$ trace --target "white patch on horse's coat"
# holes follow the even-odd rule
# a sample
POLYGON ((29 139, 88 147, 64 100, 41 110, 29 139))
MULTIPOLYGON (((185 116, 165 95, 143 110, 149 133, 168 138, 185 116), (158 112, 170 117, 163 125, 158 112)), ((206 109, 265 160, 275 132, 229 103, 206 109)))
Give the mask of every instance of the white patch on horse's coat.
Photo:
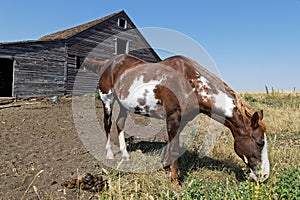
POLYGON ((144 76, 141 76, 136 79, 133 82, 128 91, 129 93, 127 97, 127 98, 122 97, 121 95, 120 100, 123 106, 124 106, 129 110, 134 112, 136 108, 138 108, 140 113, 143 114, 149 114, 149 112, 156 109, 158 101, 159 100, 155 98, 154 90, 158 84, 159 85, 164 79, 158 80, 151 80, 148 82, 144 82, 144 76), (140 105, 142 104, 139 102, 140 98, 144 100, 144 104, 140 105))
POLYGON ((211 97, 212 96, 205 91, 202 91, 200 94, 204 102, 207 102, 211 97))
POLYGON ((234 100, 232 98, 228 97, 229 96, 221 91, 218 91, 218 94, 213 94, 212 96, 214 100, 215 106, 217 108, 221 109, 226 117, 232 117, 233 115, 233 110, 236 106, 235 107, 234 100))
POLYGON ((124 133, 124 131, 121 131, 119 134, 119 140, 120 150, 122 154, 122 157, 128 159, 130 158, 129 153, 127 152, 125 140, 124 133))
POLYGON ((105 108, 106 108, 108 113, 112 112, 111 111, 111 105, 113 101, 113 96, 112 92, 113 94, 112 90, 108 90, 110 91, 106 94, 102 93, 100 89, 99 90, 100 97, 104 104, 105 104, 105 108))
POLYGON ((199 77, 195 80, 192 80, 193 84, 195 82, 197 82, 198 85, 197 88, 194 88, 193 91, 197 91, 197 92, 201 97, 204 102, 206 102, 212 97, 210 96, 212 95, 208 94, 207 89, 211 89, 210 85, 209 87, 209 82, 205 77, 201 76, 197 73, 199 77))
POLYGON ((197 79, 201 82, 200 86, 201 88, 205 87, 209 89, 210 89, 209 82, 205 77, 201 76, 199 76, 201 77, 197 79))
POLYGON ((113 159, 114 157, 114 155, 111 148, 110 137, 110 135, 108 135, 107 140, 106 147, 105 147, 107 151, 106 158, 109 159, 113 159))
POLYGON ((262 176, 264 176, 264 178, 268 178, 269 176, 270 170, 270 166, 268 156, 268 147, 266 134, 264 134, 264 146, 262 152, 262 154, 261 159, 262 157, 261 170, 262 176))

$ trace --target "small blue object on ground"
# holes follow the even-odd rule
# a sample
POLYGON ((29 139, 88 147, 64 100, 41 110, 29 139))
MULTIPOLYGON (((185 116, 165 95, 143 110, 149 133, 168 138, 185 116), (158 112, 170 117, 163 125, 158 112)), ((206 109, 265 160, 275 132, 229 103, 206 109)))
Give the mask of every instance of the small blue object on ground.
POLYGON ((58 97, 57 96, 53 96, 51 99, 51 100, 53 103, 57 103, 58 99, 58 97))

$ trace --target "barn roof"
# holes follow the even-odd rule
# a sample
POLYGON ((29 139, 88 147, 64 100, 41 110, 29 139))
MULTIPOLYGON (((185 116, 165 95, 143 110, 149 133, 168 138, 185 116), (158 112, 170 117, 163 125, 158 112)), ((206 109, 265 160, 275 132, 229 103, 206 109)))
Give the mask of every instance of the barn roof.
POLYGON ((67 29, 60 31, 47 35, 44 36, 38 39, 38 41, 47 41, 58 40, 67 39, 90 28, 96 25, 109 19, 110 18, 115 16, 125 11, 119 11, 121 12, 114 13, 87 23, 83 24, 67 29))
POLYGON ((92 27, 109 19, 119 14, 124 13, 126 14, 124 10, 117 12, 106 16, 99 19, 97 19, 93 21, 70 28, 53 33, 43 36, 40 38, 36 40, 30 40, 11 42, 0 42, 0 45, 7 45, 22 44, 27 43, 44 42, 51 41, 62 40, 67 39, 84 31, 92 27))
MULTIPOLYGON (((0 42, 0 46, 26 44, 37 43, 45 43, 57 41, 66 40, 91 28, 110 19, 119 15, 121 15, 126 18, 133 28, 138 29, 128 16, 124 10, 121 11, 117 12, 95 20, 73 27, 53 33, 43 36, 40 38, 36 40, 30 40, 11 42, 0 42)), ((150 47, 150 50, 157 59, 160 60, 160 58, 148 42, 141 33, 137 29, 137 33, 141 38, 147 45, 146 46, 150 47)))

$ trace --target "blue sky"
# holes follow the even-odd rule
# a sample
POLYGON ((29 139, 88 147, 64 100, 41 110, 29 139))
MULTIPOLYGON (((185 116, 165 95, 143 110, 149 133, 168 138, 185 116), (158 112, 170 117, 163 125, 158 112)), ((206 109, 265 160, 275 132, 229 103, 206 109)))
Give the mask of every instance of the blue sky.
POLYGON ((300 89, 300 0, 253 0, 249 1, 233 0, 210 0, 170 1, 154 0, 150 1, 132 0, 123 1, 95 0, 53 0, 49 1, 33 0, 2 0, 0 6, 0 42, 17 41, 36 39, 44 35, 90 21, 121 10, 125 10, 137 27, 158 27, 172 29, 188 36, 200 44, 208 53, 216 65, 222 78, 234 89, 238 91, 263 91, 265 84, 277 90, 287 90, 300 89))

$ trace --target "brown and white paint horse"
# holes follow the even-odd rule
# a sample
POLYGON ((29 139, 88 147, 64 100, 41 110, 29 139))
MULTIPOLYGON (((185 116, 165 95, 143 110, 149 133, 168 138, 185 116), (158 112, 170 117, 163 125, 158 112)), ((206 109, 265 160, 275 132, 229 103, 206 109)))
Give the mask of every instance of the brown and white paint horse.
POLYGON ((116 100, 120 106, 120 112, 116 122, 119 135, 120 150, 124 159, 129 159, 130 157, 126 149, 124 134, 124 126, 128 110, 129 111, 147 116, 159 118, 166 120, 167 129, 169 141, 168 142, 164 165, 171 164, 171 179, 175 181, 178 177, 179 134, 188 121, 192 120, 198 113, 203 113, 220 122, 230 129, 234 138, 234 148, 236 153, 249 167, 251 172, 250 176, 256 180, 260 178, 264 180, 268 178, 270 169, 268 157, 267 146, 266 127, 262 121, 263 117, 263 111, 255 112, 226 84, 217 77, 192 60, 182 56, 176 56, 168 58, 158 63, 148 63, 135 57, 128 55, 118 55, 107 61, 101 66, 100 73, 99 87, 100 97, 104 107, 104 123, 107 139, 106 148, 107 152, 106 157, 113 160, 114 156, 111 147, 110 136, 112 109, 113 104, 116 100))

